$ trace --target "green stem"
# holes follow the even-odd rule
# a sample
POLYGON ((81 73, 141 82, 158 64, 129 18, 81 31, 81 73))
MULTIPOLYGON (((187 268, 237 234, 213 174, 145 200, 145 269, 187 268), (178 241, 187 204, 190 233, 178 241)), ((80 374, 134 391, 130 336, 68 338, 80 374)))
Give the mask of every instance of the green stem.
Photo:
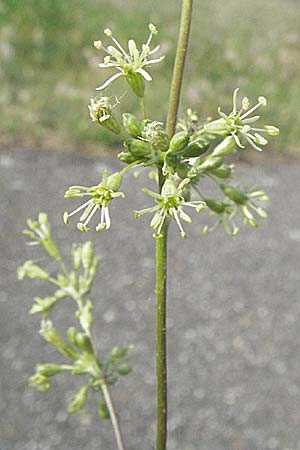
POLYGON ((146 111, 145 106, 144 97, 139 97, 140 106, 143 119, 146 119, 146 111))
POLYGON ((182 6, 180 28, 177 46, 177 49, 174 66, 169 101, 169 107, 167 119, 167 130, 170 136, 174 134, 176 125, 182 82, 187 49, 191 22, 193 0, 182 0, 182 6))
POLYGON ((166 304, 167 292, 166 288, 167 266, 167 239, 168 225, 166 222, 161 231, 162 237, 156 239, 156 359, 157 381, 157 439, 156 450, 166 450, 167 432, 167 362, 166 339, 166 304))
MULTIPOLYGON (((166 221, 161 231, 162 237, 156 239, 156 356, 157 378, 157 433, 156 450, 166 450, 167 442, 167 372, 166 323, 167 299, 167 248, 168 224, 166 221)), ((192 6, 193 0, 182 0, 182 6, 180 27, 172 80, 170 92, 169 105, 166 128, 171 137, 175 132, 184 68, 190 28, 192 11, 192 6)), ((158 174, 158 188, 160 193, 165 180, 160 168, 158 174)))

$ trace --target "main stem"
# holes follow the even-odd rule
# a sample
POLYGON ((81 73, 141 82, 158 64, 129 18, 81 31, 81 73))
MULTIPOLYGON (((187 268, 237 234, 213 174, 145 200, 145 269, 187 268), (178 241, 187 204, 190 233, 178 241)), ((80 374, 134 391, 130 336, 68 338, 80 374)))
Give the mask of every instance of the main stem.
MULTIPOLYGON (((168 224, 166 221, 161 231, 162 237, 156 239, 156 356, 157 378, 157 435, 156 450, 166 450, 167 440, 167 364, 166 331, 167 293, 167 250, 168 224)), ((179 35, 170 92, 166 129, 171 138, 175 132, 184 68, 191 21, 193 0, 182 0, 182 7, 179 35)), ((161 170, 159 168, 158 179, 158 188, 160 193, 165 180, 161 170)))

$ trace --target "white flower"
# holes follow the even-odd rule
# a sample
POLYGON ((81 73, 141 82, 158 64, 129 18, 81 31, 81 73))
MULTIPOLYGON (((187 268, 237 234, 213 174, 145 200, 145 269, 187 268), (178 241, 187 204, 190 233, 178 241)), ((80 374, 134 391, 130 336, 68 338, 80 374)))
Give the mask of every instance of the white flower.
POLYGON ((234 138, 236 145, 240 148, 245 148, 240 139, 241 138, 252 146, 256 150, 261 151, 262 149, 258 146, 264 146, 269 142, 259 133, 263 133, 274 136, 279 134, 279 129, 273 126, 267 125, 262 128, 253 127, 252 124, 259 120, 260 116, 256 116, 250 117, 250 115, 262 106, 267 106, 267 101, 265 97, 260 96, 256 105, 255 105, 249 109, 250 104, 248 98, 244 97, 242 100, 241 108, 238 110, 237 101, 237 94, 239 89, 238 88, 234 91, 233 98, 233 109, 231 113, 227 115, 221 111, 220 106, 218 111, 221 118, 217 120, 210 122, 204 126, 204 129, 208 134, 226 136, 230 135, 234 138))
POLYGON ((205 207, 205 202, 201 201, 185 201, 183 194, 184 189, 190 181, 189 179, 184 179, 177 187, 172 179, 167 179, 162 188, 161 195, 148 189, 143 189, 143 192, 154 198, 157 203, 155 206, 135 212, 136 217, 139 218, 142 214, 155 212, 150 225, 155 231, 154 237, 160 238, 163 225, 168 218, 173 218, 175 221, 180 231, 182 238, 186 238, 186 234, 182 226, 180 219, 181 219, 188 223, 192 223, 191 217, 185 213, 183 207, 188 206, 194 208, 199 212, 205 207))
POLYGON ((122 46, 112 34, 111 30, 107 29, 103 31, 107 36, 111 38, 115 46, 104 47, 101 41, 95 41, 94 46, 98 49, 103 49, 108 55, 104 58, 104 62, 99 64, 99 68, 116 68, 118 72, 113 75, 100 86, 96 90, 102 90, 106 88, 116 79, 122 76, 129 77, 138 73, 147 81, 151 81, 152 79, 149 73, 144 68, 159 62, 164 58, 164 56, 154 59, 150 59, 150 57, 159 50, 160 46, 158 45, 151 50, 150 45, 153 35, 157 34, 157 30, 153 24, 149 25, 150 34, 145 44, 142 45, 142 49, 140 52, 137 48, 135 41, 131 38, 128 42, 128 52, 126 52, 122 46))

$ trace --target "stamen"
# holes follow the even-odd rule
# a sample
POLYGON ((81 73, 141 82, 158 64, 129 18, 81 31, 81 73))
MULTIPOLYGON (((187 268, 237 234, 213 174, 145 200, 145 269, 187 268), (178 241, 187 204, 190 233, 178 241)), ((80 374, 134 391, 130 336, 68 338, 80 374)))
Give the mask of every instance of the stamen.
POLYGON ((106 227, 106 229, 109 229, 111 224, 109 213, 109 209, 106 205, 104 208, 104 212, 106 227))
POLYGON ((67 215, 70 217, 77 213, 78 212, 83 209, 94 200, 92 199, 90 199, 90 200, 86 202, 70 213, 67 215))
POLYGON ((95 205, 90 214, 84 223, 84 226, 86 226, 90 221, 96 212, 98 208, 98 205, 95 205))

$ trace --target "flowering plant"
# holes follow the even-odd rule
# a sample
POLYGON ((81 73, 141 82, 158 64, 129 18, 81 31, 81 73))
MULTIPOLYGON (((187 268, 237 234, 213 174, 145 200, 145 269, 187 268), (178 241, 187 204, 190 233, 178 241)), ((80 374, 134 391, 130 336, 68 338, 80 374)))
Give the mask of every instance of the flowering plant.
MULTIPOLYGON (((252 114, 267 103, 265 97, 260 97, 253 107, 245 96, 238 107, 238 88, 234 91, 232 112, 224 114, 219 107, 219 118, 215 120, 200 120, 197 113, 189 109, 185 117, 177 119, 183 73, 192 13, 192 0, 183 0, 180 28, 166 123, 154 120, 148 116, 145 103, 146 83, 152 80, 147 67, 164 60, 162 56, 151 60, 153 54, 159 51, 159 45, 151 49, 152 38, 158 34, 154 24, 149 25, 150 35, 139 51, 134 39, 128 40, 128 51, 120 44, 108 28, 103 32, 111 39, 114 45, 104 47, 100 39, 93 42, 96 48, 107 53, 99 68, 113 68, 117 71, 96 89, 101 92, 121 77, 125 78, 133 94, 139 102, 141 113, 139 117, 129 112, 123 112, 122 119, 114 113, 108 96, 101 95, 91 99, 88 108, 92 122, 107 129, 123 141, 123 150, 117 155, 121 166, 119 171, 110 174, 104 169, 101 181, 90 187, 73 185, 66 190, 65 197, 83 199, 83 203, 70 213, 64 212, 64 221, 66 225, 74 214, 80 213, 77 229, 83 232, 88 232, 91 219, 99 213, 95 228, 99 231, 108 230, 111 225, 109 206, 114 199, 124 197, 121 187, 125 174, 136 167, 143 167, 149 170, 157 185, 157 191, 144 187, 143 192, 153 199, 153 204, 133 213, 137 218, 147 214, 152 214, 150 225, 154 232, 156 251, 156 309, 157 417, 157 433, 156 450, 166 450, 167 426, 166 300, 167 250, 168 228, 174 221, 183 239, 187 236, 182 222, 192 223, 192 217, 186 212, 188 208, 197 212, 204 232, 212 231, 220 224, 230 236, 235 236, 242 225, 258 226, 258 218, 267 218, 267 212, 259 205, 269 199, 265 192, 255 187, 241 188, 233 184, 233 167, 231 155, 249 146, 259 151, 267 144, 266 136, 275 136, 280 132, 275 126, 267 125, 259 127, 254 126, 260 117, 252 114), (220 192, 216 199, 206 194, 206 182, 214 183, 220 192), (218 219, 212 226, 206 223, 206 212, 218 219)), ((92 242, 73 246, 71 253, 72 268, 68 270, 51 235, 50 226, 46 215, 41 213, 36 221, 28 220, 29 229, 24 232, 37 244, 42 245, 47 254, 57 262, 60 272, 54 277, 32 261, 27 261, 17 270, 20 280, 26 276, 50 282, 56 289, 52 296, 44 298, 36 297, 29 313, 42 315, 41 334, 46 341, 56 347, 68 360, 66 364, 37 364, 36 372, 30 379, 30 383, 41 390, 48 390, 52 377, 64 371, 85 377, 85 383, 76 394, 67 410, 72 413, 82 412, 87 399, 88 390, 100 393, 99 415, 105 418, 110 418, 114 431, 118 450, 126 450, 109 389, 116 381, 119 375, 126 375, 130 372, 127 355, 132 346, 122 346, 113 348, 109 356, 103 359, 98 354, 92 332, 92 304, 90 292, 99 261, 93 250, 92 242), (67 340, 60 336, 47 316, 62 298, 70 298, 75 302, 77 309, 75 314, 79 328, 71 327, 67 332, 67 340)))

